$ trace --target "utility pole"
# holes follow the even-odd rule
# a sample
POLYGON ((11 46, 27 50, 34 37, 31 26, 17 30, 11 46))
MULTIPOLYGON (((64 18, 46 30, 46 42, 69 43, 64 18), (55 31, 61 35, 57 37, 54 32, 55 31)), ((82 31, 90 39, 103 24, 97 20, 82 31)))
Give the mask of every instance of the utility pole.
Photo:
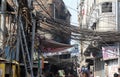
MULTIPOLYGON (((116 0, 116 31, 119 31, 119 25, 120 27, 119 20, 120 20, 119 13, 119 8, 120 10, 119 4, 119 0, 116 0)), ((119 48, 118 51, 118 56, 119 54, 118 59, 118 66, 120 66, 120 42, 117 44, 119 48)))
POLYGON ((34 43, 35 45, 34 40, 35 42, 34 38, 35 40, 35 32, 36 24, 36 20, 34 19, 32 19, 33 23, 32 30, 32 39, 31 43, 32 41, 31 50, 31 62, 33 67, 33 60, 34 48, 34 43))
POLYGON ((19 61, 19 56, 20 44, 20 27, 18 27, 18 31, 17 38, 17 42, 16 46, 17 44, 16 55, 16 60, 19 61))
POLYGON ((80 54, 81 58, 80 56, 80 63, 81 61, 80 66, 81 68, 83 65, 84 58, 83 49, 83 41, 81 39, 80 44, 81 51, 80 54))
MULTIPOLYGON (((17 45, 16 50, 16 61, 20 62, 19 61, 19 57, 20 49, 20 26, 18 26, 17 29, 18 34, 17 35, 17 40, 16 47, 17 45)), ((19 5, 17 0, 15 0, 14 2, 16 5, 18 11, 18 5, 19 5)), ((18 22, 17 25, 19 25, 18 22)), ((17 18, 18 18, 18 17, 17 16, 17 18)))
POLYGON ((5 15, 6 11, 6 0, 1 0, 1 19, 0 32, 0 47, 2 50, 2 52, 4 48, 3 47, 5 46, 3 46, 5 39, 5 32, 6 20, 6 13, 5 15))

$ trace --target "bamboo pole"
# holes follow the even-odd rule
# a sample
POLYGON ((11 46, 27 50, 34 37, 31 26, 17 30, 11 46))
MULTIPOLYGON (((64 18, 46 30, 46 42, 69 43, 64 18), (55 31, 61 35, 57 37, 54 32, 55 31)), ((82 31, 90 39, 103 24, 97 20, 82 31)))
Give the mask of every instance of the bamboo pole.
POLYGON ((16 60, 19 61, 19 56, 20 44, 20 27, 18 27, 18 31, 17 38, 17 42, 16 46, 17 44, 16 55, 16 60))
MULTIPOLYGON (((25 66, 25 72, 26 72, 26 76, 25 77, 28 77, 28 74, 27 73, 28 73, 27 64, 26 64, 26 57, 25 57, 25 52, 23 47, 23 42, 21 37, 22 37, 20 33, 20 44, 21 44, 22 56, 23 56, 24 66, 25 66)), ((21 33, 21 32, 20 32, 21 33)))
POLYGON ((21 22, 20 27, 22 33, 23 39, 23 40, 25 44, 25 49, 26 51, 29 64, 30 65, 31 77, 34 77, 33 73, 32 62, 31 64, 30 53, 29 52, 27 43, 24 30, 23 27, 23 25, 21 19, 20 20, 20 24, 21 22))
POLYGON ((35 32, 36 24, 36 20, 34 19, 32 19, 33 23, 32 30, 32 39, 31 52, 31 62, 33 67, 33 59, 34 49, 34 45, 35 41, 34 43, 35 39, 34 41, 35 37, 35 32))

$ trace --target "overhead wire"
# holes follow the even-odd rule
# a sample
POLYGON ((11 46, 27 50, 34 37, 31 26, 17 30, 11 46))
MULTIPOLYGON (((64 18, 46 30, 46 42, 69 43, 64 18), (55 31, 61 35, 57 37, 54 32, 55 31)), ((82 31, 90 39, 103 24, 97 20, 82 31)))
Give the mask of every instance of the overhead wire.
MULTIPOLYGON (((58 26, 59 25, 59 29, 61 26, 62 30, 63 28, 64 30, 65 31, 69 29, 64 29, 66 27, 66 26, 63 27, 63 26, 59 24, 61 22, 59 22, 58 25, 55 25, 58 26)), ((57 23, 52 20, 51 22, 54 22, 54 24, 57 23)), ((45 18, 47 18, 46 16, 45 18)))
MULTIPOLYGON (((119 57, 120 57, 120 55, 119 54, 108 51, 106 51, 106 52, 116 56, 119 57)), ((98 47, 93 47, 99 50, 100 51, 102 52, 97 52, 101 54, 104 52, 101 51, 102 49, 98 47)), ((90 45, 90 44, 83 42, 85 45, 90 45)), ((109 47, 111 48, 110 45, 109 47)), ((108 45, 107 44, 107 46, 108 46, 108 45)), ((93 52, 93 51, 92 50, 92 52, 93 52)))
MULTIPOLYGON (((107 42, 105 41, 101 38, 101 39, 104 43, 105 45, 109 47, 109 44, 105 43, 107 42)), ((107 52, 120 57, 120 55, 119 55, 116 53, 108 52, 107 50, 107 52)), ((93 35, 95 35, 97 33, 95 32, 93 35)), ((93 12, 95 10, 94 8, 93 12)), ((116 25, 118 24, 113 24, 116 25)), ((113 22, 115 22, 114 20, 113 22)), ((109 23, 108 21, 107 23, 109 23)), ((110 24, 112 24, 111 22, 110 24)), ((87 14, 87 16, 88 16, 88 15, 87 14)), ((100 48, 100 50, 101 50, 101 49, 100 48)))
MULTIPOLYGON (((41 4, 37 0, 35 0, 38 3, 39 6, 49 15, 52 21, 56 22, 56 23, 63 24, 64 23, 65 26, 65 22, 63 20, 61 20, 63 23, 61 23, 55 20, 55 19, 54 20, 52 16, 50 16, 49 12, 47 11, 47 9, 45 8, 45 6, 42 1, 40 0, 41 4), (42 8, 43 6, 44 8, 42 8), (42 5, 41 4, 42 4, 42 5)), ((67 23, 66 26, 67 26, 67 23)))
MULTIPOLYGON (((53 22, 55 23, 57 22, 58 24, 61 24, 60 22, 56 21, 53 18, 54 17, 50 16, 50 15, 41 0, 40 0, 41 1, 41 4, 36 0, 37 3, 38 3, 38 5, 50 16, 51 20, 53 22), (41 5, 42 4, 42 5, 41 5)), ((66 31, 63 27, 58 27, 64 30, 65 31, 66 31)), ((61 25, 58 25, 61 26, 61 25)))
MULTIPOLYGON (((116 55, 118 56, 118 54, 113 54, 116 55)), ((107 52, 110 53, 112 52, 107 52)), ((101 50, 100 48, 99 50, 101 50)), ((96 48, 97 48, 97 47, 96 46, 96 48)))
MULTIPOLYGON (((72 33, 72 31, 76 33, 80 33, 81 35, 80 29, 79 32, 77 28, 77 30, 71 28, 74 28, 70 26, 71 27, 68 27, 64 26, 65 30, 66 28, 66 31, 71 31, 72 33)), ((57 26, 60 25, 59 27, 63 27, 62 28, 64 27, 62 25, 59 24, 55 26, 57 26)), ((51 22, 52 22, 52 21, 51 20, 51 22)))
MULTIPOLYGON (((115 55, 120 56, 120 55, 119 55, 115 53, 109 52, 110 53, 115 55)), ((102 39, 105 44, 105 45, 109 46, 106 42, 102 39)), ((116 24, 110 22, 111 24, 116 25, 116 24)), ((94 36, 96 33, 95 31, 94 36)), ((71 8, 72 10, 74 9, 72 8, 71 8)), ((74 10, 75 11, 77 12, 78 11, 74 10)), ((88 14, 87 16, 89 16, 88 14)), ((113 22, 115 22, 114 20, 113 22)), ((108 21, 107 23, 109 23, 108 21)), ((92 18, 93 18, 93 17, 92 16, 92 18)), ((100 19, 100 21, 101 21, 101 20, 100 19)), ((100 48, 100 50, 101 50, 101 49, 100 48)))
POLYGON ((35 0, 37 3, 45 12, 52 19, 53 19, 52 17, 47 10, 44 5, 43 2, 40 0, 41 4, 37 0, 35 0), (42 4, 42 5, 41 4, 42 4))
MULTIPOLYGON (((66 27, 66 29, 67 29, 67 28, 66 27)), ((69 29, 70 29, 70 28, 69 27, 69 29)), ((80 34, 81 34, 81 33, 80 32, 80 34)))
MULTIPOLYGON (((111 23, 116 21, 111 20, 113 21, 111 22, 110 20, 110 23, 108 20, 108 22, 104 20, 98 20, 101 21, 108 23, 109 22, 110 24, 117 25, 115 23, 111 23)), ((79 12, 77 10, 69 6, 67 6, 67 7, 76 12, 79 12)), ((83 14, 91 18, 95 18, 97 21, 97 18, 95 17, 93 17, 89 15, 90 14, 83 14)), ((95 11, 95 9, 91 10, 94 11, 95 11)), ((87 6, 88 6, 88 5, 87 4, 87 6)))
MULTIPOLYGON (((64 29, 63 27, 61 27, 64 31, 67 31, 67 29, 64 29)), ((39 2, 37 2, 39 5, 41 7, 40 5, 39 2)), ((61 25, 59 25, 59 28, 61 25)), ((58 23, 61 24, 61 23, 58 23)), ((44 10, 46 12, 46 11, 44 10)), ((64 25, 62 24, 62 25, 64 25)), ((42 3, 43 4, 43 3, 42 3)), ((44 6, 44 5, 43 5, 44 6)), ((70 27, 70 26, 69 26, 70 27)))
MULTIPOLYGON (((109 23, 107 21, 101 20, 99 21, 103 21, 107 23, 109 23)), ((96 19, 98 18, 92 17, 90 18, 94 18, 96 19)), ((110 22, 112 24, 117 25, 115 24, 110 22)), ((87 16, 89 16, 88 14, 87 16)))

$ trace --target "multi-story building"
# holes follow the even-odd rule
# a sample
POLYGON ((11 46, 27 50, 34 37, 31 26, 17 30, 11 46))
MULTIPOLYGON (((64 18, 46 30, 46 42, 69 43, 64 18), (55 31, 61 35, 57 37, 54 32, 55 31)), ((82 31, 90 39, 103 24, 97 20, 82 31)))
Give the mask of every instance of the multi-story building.
MULTIPOLYGON (((65 24, 70 25, 70 19, 71 15, 67 8, 66 7, 63 1, 64 0, 37 0, 37 3, 35 0, 34 4, 35 10, 40 13, 47 17, 52 19, 53 17, 53 19, 58 21, 60 22, 67 23, 65 24)), ((41 24, 40 22, 40 26, 41 28, 53 31, 53 32, 54 33, 46 32, 41 30, 41 32, 39 32, 39 33, 49 39, 51 39, 61 43, 64 43, 69 44, 70 42, 70 34, 72 33, 66 32, 68 33, 63 33, 54 29, 55 30, 53 30, 48 26, 46 25, 52 25, 50 24, 44 25, 46 24, 42 22, 41 24)), ((54 26, 58 27, 55 25, 54 25, 54 26)))
POLYGON ((98 45, 96 46, 91 45, 94 43, 90 42, 92 43, 83 51, 85 53, 86 57, 84 58, 87 62, 89 67, 93 65, 94 69, 94 74, 95 76, 104 77, 112 77, 115 72, 117 72, 117 70, 119 66, 119 49, 119 42, 118 38, 114 38, 116 37, 115 33, 118 33, 120 28, 119 17, 119 6, 120 4, 119 0, 90 0, 92 1, 86 0, 81 0, 84 2, 81 2, 81 27, 82 29, 85 28, 95 31, 94 33, 93 31, 93 36, 91 37, 99 37, 98 40, 91 39, 94 41, 97 41, 98 45), (88 59, 88 56, 89 58, 91 54, 93 55, 91 56, 95 58, 91 58, 88 59), (101 34, 97 34, 97 32, 99 33, 103 33, 101 34), (92 62, 92 63, 89 62, 93 61, 92 62), (112 35, 111 33, 112 31, 112 35))

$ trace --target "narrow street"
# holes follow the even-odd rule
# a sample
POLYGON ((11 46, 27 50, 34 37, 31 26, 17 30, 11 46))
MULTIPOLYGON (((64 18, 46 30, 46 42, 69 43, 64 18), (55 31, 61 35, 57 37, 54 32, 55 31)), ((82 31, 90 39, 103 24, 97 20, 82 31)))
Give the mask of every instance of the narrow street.
POLYGON ((59 0, 0 0, 0 77, 120 77, 120 21, 120 0, 73 0, 59 0), (78 23, 72 23, 76 21, 78 23))

